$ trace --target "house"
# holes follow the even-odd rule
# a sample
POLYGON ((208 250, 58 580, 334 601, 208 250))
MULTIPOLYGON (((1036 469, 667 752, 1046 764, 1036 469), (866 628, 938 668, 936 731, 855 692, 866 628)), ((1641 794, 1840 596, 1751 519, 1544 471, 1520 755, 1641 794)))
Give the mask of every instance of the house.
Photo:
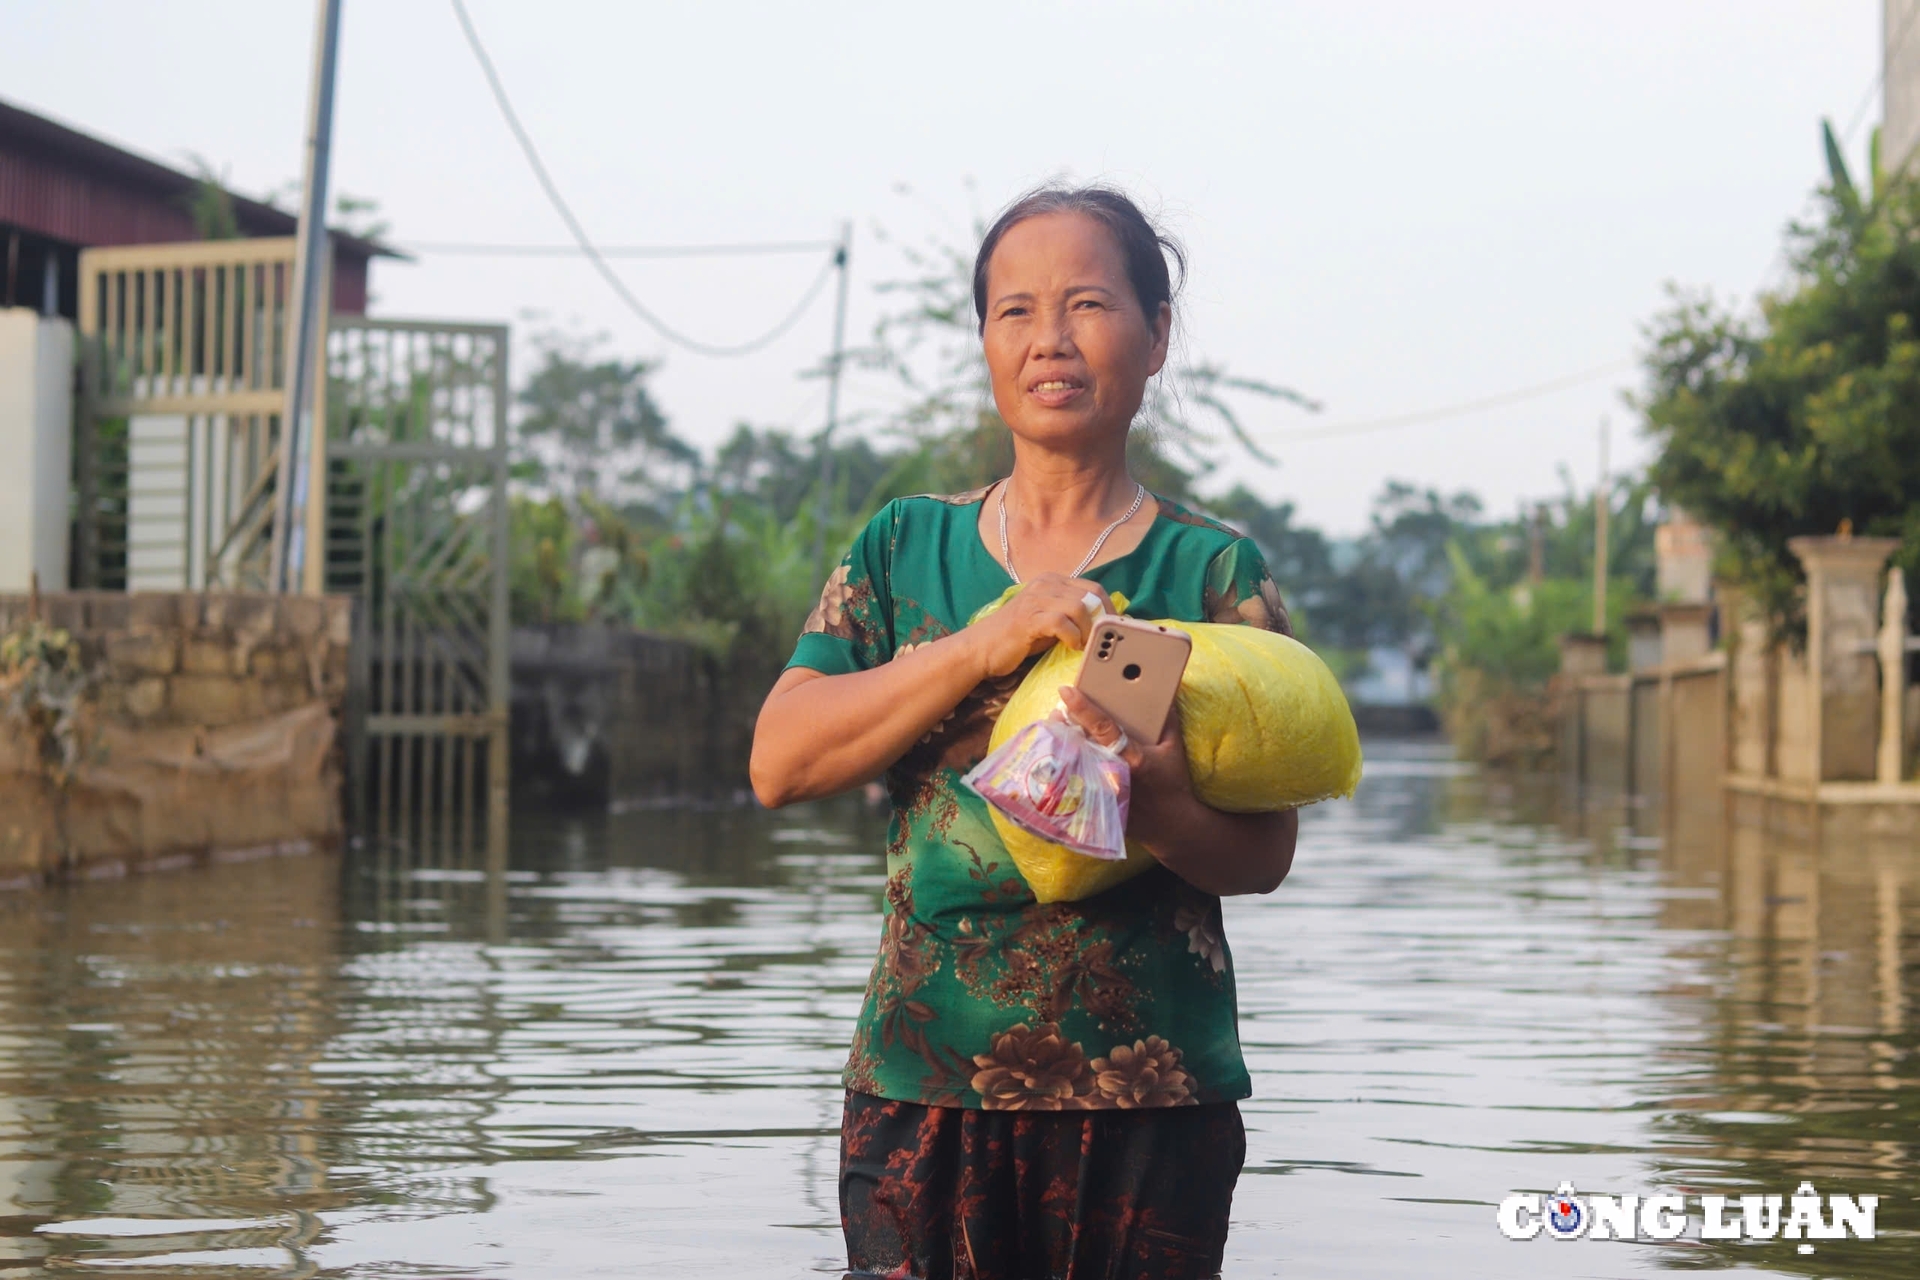
MULTIPOLYGON (((45 315, 77 318, 78 252, 90 247, 204 240, 192 210, 194 198, 204 190, 200 179, 0 100, 0 307, 29 306, 45 315)), ((335 231, 332 236, 334 256, 332 305, 335 314, 360 315, 367 310, 370 261, 377 256, 400 256, 376 242, 335 231)), ((232 194, 233 219, 243 237, 293 236, 298 222, 294 213, 232 194)))

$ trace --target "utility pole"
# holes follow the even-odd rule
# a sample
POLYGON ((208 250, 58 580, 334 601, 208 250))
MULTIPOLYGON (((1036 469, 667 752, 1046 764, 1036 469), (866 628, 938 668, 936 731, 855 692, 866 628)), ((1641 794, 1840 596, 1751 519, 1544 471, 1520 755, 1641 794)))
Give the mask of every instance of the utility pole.
POLYGON ((820 573, 825 574, 826 530, 832 509, 831 496, 833 473, 832 437, 837 426, 839 395, 844 357, 844 332, 849 280, 849 265, 851 241, 851 221, 842 223, 840 242, 834 260, 838 274, 832 351, 829 359, 826 422, 821 438, 821 462, 814 556, 814 562, 820 573))
POLYGON ((1528 582, 1530 586, 1537 587, 1543 583, 1545 576, 1545 526, 1547 518, 1547 506, 1543 503, 1537 503, 1533 508, 1529 531, 1529 547, 1528 582))
POLYGON ((1606 612, 1609 545, 1609 420, 1603 415, 1599 431, 1600 463, 1599 481, 1595 496, 1595 534, 1593 635, 1604 638, 1608 629, 1606 612))
POLYGON ((320 286, 328 277, 329 244, 325 222, 341 0, 319 0, 295 260, 290 300, 287 397, 281 425, 269 581, 270 590, 281 594, 299 586, 306 546, 304 512, 311 480, 311 466, 303 466, 303 436, 325 426, 311 422, 318 349, 323 345, 320 286))

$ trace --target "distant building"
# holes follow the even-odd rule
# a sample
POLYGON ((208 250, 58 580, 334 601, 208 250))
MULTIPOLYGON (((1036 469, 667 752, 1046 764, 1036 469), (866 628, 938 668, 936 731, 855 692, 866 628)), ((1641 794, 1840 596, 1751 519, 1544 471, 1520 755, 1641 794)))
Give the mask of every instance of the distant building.
POLYGON ((1881 164, 1890 173, 1909 166, 1920 143, 1920 0, 1883 0, 1883 35, 1881 164))
MULTIPOLYGON (((77 318, 78 252, 88 247, 194 241, 204 238, 192 212, 193 197, 202 190, 199 179, 5 102, 0 102, 0 307, 27 306, 46 314, 77 318)), ((398 256, 372 241, 334 231, 333 308, 337 314, 364 314, 367 307, 369 264, 373 256, 398 256)), ((295 214, 231 194, 233 216, 243 237, 292 236, 296 230, 295 214)))

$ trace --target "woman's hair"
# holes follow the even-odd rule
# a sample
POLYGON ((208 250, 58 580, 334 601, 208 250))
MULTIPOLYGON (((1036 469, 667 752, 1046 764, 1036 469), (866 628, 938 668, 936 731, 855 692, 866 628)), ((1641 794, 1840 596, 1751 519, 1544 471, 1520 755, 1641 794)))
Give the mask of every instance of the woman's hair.
POLYGON ((973 295, 978 327, 983 330, 987 311, 988 267, 999 242, 1010 228, 1032 217, 1065 212, 1079 213, 1095 220, 1108 230, 1121 250, 1127 276, 1150 325, 1163 302, 1170 306, 1187 269, 1184 251, 1177 241, 1155 227, 1126 193, 1103 185, 1072 186, 1049 184, 1034 189, 1015 200, 998 217, 983 238, 973 269, 973 295), (1179 268, 1178 282, 1169 273, 1168 258, 1179 268))

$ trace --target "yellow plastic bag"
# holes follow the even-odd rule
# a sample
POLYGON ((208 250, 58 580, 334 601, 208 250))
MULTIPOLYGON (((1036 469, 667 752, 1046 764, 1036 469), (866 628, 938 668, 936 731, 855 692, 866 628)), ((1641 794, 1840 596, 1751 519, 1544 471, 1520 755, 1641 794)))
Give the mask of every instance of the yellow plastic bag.
MULTIPOLYGON (((1312 651, 1291 638, 1250 626, 1156 620, 1190 635, 1194 645, 1177 700, 1195 795, 1210 806, 1230 812, 1273 811, 1351 795, 1360 780, 1362 761, 1356 725, 1336 677, 1312 651)), ((1151 868, 1155 861, 1146 850, 1129 841, 1126 861, 1110 862, 1088 858, 1025 831, 988 806, 997 832, 1040 902, 1069 901, 1093 896, 1151 868)), ((988 749, 996 749, 1025 725, 1045 717, 1057 706, 1059 688, 1075 680, 1085 652, 1056 645, 1025 677, 996 722, 988 749)))

